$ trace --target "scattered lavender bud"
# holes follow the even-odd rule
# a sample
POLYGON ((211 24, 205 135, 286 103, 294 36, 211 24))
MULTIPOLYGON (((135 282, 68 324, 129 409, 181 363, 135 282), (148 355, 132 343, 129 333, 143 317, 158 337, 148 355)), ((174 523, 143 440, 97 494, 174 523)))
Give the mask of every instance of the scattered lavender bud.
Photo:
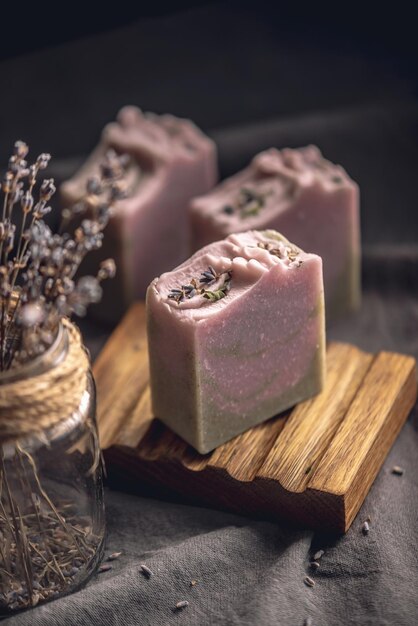
POLYGON ((189 602, 187 600, 183 600, 176 603, 175 608, 177 610, 181 610, 189 606, 189 602))
POLYGON ((320 567, 320 565, 318 561, 314 561, 310 562, 310 567, 313 571, 317 571, 320 567))
POLYGON ((144 576, 149 579, 152 575, 153 577, 153 572, 144 564, 140 564, 140 569, 144 576))
POLYGON ((111 565, 107 564, 104 564, 100 566, 98 570, 98 573, 104 573, 113 569, 111 565))
POLYGON ((399 475, 397 476, 402 476, 404 473, 404 469, 401 467, 397 465, 394 465, 392 469, 392 474, 399 475))
POLYGON ((308 576, 304 578, 304 584, 311 588, 315 586, 315 581, 310 577, 308 576))
POLYGON ((122 552, 114 552, 107 557, 107 561, 112 561, 118 559, 122 554, 122 552))
POLYGON ((365 536, 366 535, 369 533, 370 529, 369 523, 366 521, 365 521, 362 526, 362 532, 365 536))
POLYGON ((318 551, 313 555, 313 560, 316 561, 321 559, 325 552, 322 549, 318 551))

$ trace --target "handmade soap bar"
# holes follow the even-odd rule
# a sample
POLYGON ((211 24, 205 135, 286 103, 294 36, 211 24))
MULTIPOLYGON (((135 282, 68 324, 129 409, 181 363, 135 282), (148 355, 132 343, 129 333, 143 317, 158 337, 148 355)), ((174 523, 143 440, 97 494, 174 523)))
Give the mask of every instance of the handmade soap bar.
POLYGON ((205 453, 247 429, 316 394, 321 390, 324 374, 324 315, 322 265, 320 257, 302 252, 276 232, 271 231, 253 231, 232 235, 225 240, 208 245, 171 272, 166 273, 152 282, 147 291, 147 319, 153 413, 199 451, 205 453))
POLYGON ((132 300, 145 296, 146 288, 155 276, 185 260, 190 255, 190 243, 187 205, 192 197, 207 192, 217 181, 217 160, 215 144, 191 122, 168 115, 145 114, 135 107, 126 107, 120 111, 116 121, 105 127, 100 143, 76 175, 60 187, 64 206, 75 203, 84 193, 87 179, 96 173, 103 156, 109 148, 130 155, 131 160, 127 175, 128 197, 119 201, 106 231, 105 246, 95 258, 91 254, 91 265, 96 269, 99 258, 114 257, 117 265, 117 277, 104 286, 104 296, 99 310, 99 314, 109 313, 112 319, 118 318, 132 300))
POLYGON ((305 251, 317 254, 323 258, 324 283, 327 320, 356 309, 360 302, 360 240, 358 187, 341 167, 324 159, 316 147, 311 146, 297 150, 285 149, 281 151, 273 149, 258 154, 248 167, 219 185, 207 195, 193 200, 190 207, 194 250, 233 233, 250 229, 275 228, 305 251))

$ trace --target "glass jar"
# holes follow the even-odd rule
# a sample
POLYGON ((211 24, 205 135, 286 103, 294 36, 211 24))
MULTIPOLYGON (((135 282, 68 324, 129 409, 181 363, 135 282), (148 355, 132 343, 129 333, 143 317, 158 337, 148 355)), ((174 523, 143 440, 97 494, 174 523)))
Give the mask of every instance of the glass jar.
MULTIPOLYGON (((7 440, 0 443, 0 613, 7 613, 30 607, 73 591, 87 581, 102 558, 105 526, 101 459, 96 427, 94 382, 89 370, 78 409, 41 433, 7 440)), ((46 353, 15 371, 0 372, 0 385, 26 380, 49 371, 65 358, 69 344, 68 330, 61 324, 56 340, 46 353)))

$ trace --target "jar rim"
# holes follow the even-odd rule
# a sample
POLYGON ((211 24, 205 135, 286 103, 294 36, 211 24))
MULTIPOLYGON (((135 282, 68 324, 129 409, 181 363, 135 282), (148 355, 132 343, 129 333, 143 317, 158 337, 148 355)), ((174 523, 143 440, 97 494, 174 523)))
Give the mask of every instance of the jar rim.
POLYGON ((68 336, 68 332, 61 319, 58 324, 57 332, 54 340, 50 347, 43 353, 37 356, 21 366, 15 369, 0 371, 0 385, 12 383, 44 373, 59 364, 65 357, 68 350, 69 341, 68 336))

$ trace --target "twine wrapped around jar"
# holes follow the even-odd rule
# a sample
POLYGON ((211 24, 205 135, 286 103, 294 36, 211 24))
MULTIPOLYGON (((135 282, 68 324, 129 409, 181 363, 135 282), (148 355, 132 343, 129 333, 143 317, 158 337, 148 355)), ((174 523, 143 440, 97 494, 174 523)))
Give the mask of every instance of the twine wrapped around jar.
POLYGON ((56 425, 65 419, 79 408, 81 399, 86 387, 86 382, 90 365, 88 354, 84 347, 79 330, 70 320, 64 318, 61 325, 68 336, 68 347, 62 359, 45 371, 26 378, 13 379, 3 382, 0 386, 0 443, 27 435, 39 433, 56 425))

